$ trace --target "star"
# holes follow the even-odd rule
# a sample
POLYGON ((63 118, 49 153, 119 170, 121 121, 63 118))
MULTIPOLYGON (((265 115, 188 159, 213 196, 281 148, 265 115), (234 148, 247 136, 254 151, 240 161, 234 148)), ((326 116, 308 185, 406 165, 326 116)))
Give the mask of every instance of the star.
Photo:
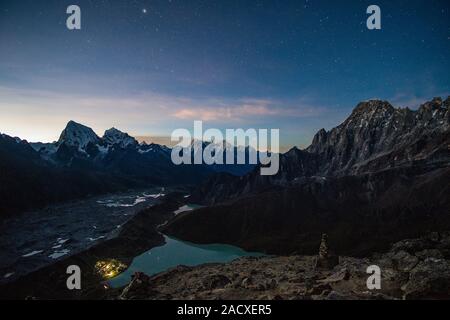
POLYGON ((147 13, 147 9, 145 8, 143 9, 142 10, 142 11, 144 14, 147 13))

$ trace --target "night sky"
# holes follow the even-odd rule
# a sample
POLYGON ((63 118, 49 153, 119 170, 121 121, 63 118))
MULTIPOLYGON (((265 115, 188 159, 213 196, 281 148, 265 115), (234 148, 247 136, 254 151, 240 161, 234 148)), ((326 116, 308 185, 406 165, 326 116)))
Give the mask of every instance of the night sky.
POLYGON ((193 120, 204 120, 207 127, 230 128, 280 128, 283 146, 299 145, 303 147, 309 144, 314 133, 323 126, 328 129, 339 124, 359 101, 375 98, 387 99, 396 106, 415 106, 435 96, 450 95, 450 1, 312 1, 274 1, 226 0, 218 1, 166 0, 162 1, 0 0, 0 132, 31 140, 51 141, 56 139, 68 120, 72 119, 90 126, 99 134, 113 126, 135 135, 165 136, 176 128, 192 128, 193 120), (370 31, 366 27, 366 9, 372 3, 381 7, 382 29, 370 31), (67 30, 66 25, 66 7, 75 3, 81 7, 81 30, 67 30))

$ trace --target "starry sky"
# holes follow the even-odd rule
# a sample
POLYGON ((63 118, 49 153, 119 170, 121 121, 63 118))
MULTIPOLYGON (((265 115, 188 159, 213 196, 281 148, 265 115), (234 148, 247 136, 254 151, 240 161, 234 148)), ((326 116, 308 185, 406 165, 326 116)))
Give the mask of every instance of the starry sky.
POLYGON ((0 0, 0 132, 34 141, 52 141, 57 139, 66 122, 71 119, 91 126, 99 135, 107 128, 114 126, 133 135, 159 137, 167 136, 176 128, 192 129, 194 120, 204 120, 204 127, 227 128, 280 128, 282 147, 307 146, 318 129, 334 127, 344 120, 358 102, 373 98, 386 99, 396 106, 416 108, 419 104, 436 96, 450 95, 450 2, 434 0, 318 1, 311 0, 281 1, 244 0, 116 0, 0 0), (67 30, 66 25, 66 7, 76 3, 81 9, 81 30, 67 30), (382 30, 368 30, 366 8, 375 3, 381 8, 382 30))

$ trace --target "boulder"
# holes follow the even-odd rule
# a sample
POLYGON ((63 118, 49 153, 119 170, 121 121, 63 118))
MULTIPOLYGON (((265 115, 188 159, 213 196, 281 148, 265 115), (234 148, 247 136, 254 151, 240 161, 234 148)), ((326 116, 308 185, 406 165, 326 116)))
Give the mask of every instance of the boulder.
POLYGON ((392 259, 394 268, 400 271, 406 272, 411 270, 416 266, 419 261, 419 260, 416 256, 412 255, 405 251, 402 250, 397 252, 392 256, 392 259))
POLYGON ((317 282, 322 283, 334 283, 339 282, 345 280, 349 280, 350 276, 350 273, 347 268, 343 268, 339 270, 326 278, 317 282))
POLYGON ((402 288, 404 292, 404 299, 450 299, 450 264, 448 260, 431 258, 427 258, 425 261, 420 262, 411 270, 409 280, 402 288))
POLYGON ((229 278, 223 275, 216 274, 218 275, 215 275, 207 276, 203 281, 203 285, 205 289, 211 290, 220 288, 224 288, 224 287, 232 282, 229 278))

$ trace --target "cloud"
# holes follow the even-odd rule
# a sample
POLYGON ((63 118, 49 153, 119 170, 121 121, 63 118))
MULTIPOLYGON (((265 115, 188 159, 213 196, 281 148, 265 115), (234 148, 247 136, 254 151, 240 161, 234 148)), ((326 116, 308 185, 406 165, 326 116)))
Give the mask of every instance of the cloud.
POLYGON ((294 117, 301 118, 313 116, 320 114, 324 109, 302 104, 300 104, 295 107, 283 106, 283 102, 274 100, 262 99, 240 99, 242 100, 231 101, 224 105, 215 101, 210 101, 207 106, 196 106, 193 102, 191 107, 186 107, 179 109, 172 113, 172 116, 179 119, 188 120, 219 121, 244 121, 259 118, 269 117, 273 119, 279 119, 289 117, 294 117))

